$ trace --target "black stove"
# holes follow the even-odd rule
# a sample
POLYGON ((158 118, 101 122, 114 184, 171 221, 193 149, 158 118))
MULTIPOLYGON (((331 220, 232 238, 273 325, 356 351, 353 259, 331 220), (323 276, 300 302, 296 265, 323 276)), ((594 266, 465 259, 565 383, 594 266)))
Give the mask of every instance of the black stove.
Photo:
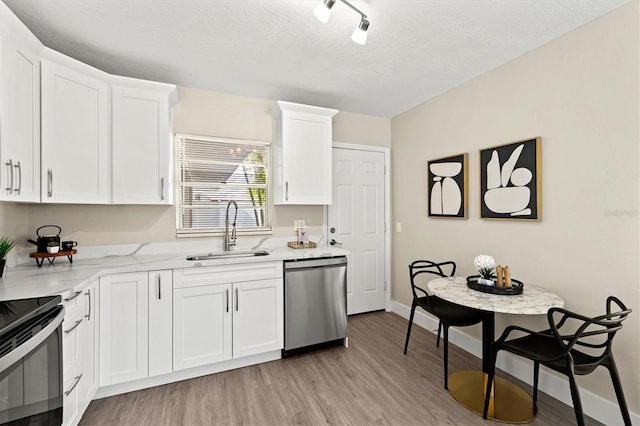
POLYGON ((35 321, 47 312, 52 310, 61 303, 61 296, 46 296, 46 297, 0 301, 0 345, 5 341, 12 338, 16 331, 21 329, 29 323, 35 321))

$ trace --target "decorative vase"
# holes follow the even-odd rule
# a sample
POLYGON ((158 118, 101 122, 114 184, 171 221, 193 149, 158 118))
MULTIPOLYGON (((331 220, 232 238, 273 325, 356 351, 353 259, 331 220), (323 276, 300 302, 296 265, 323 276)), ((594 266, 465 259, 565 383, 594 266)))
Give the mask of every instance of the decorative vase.
POLYGON ((495 282, 491 279, 481 278, 481 277, 477 279, 477 282, 481 284, 487 285, 491 285, 491 286, 495 285, 495 282))
POLYGON ((6 261, 3 257, 3 259, 0 259, 0 277, 4 276, 3 275, 4 270, 6 261))

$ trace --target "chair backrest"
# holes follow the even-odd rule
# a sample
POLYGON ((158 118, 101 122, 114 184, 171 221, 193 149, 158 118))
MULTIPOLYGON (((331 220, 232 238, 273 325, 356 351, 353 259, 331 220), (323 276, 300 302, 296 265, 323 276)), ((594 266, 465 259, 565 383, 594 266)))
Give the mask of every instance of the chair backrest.
POLYGON ((613 296, 608 296, 606 303, 606 314, 591 318, 560 308, 553 308, 548 311, 548 320, 552 331, 557 341, 561 342, 565 346, 564 357, 577 345, 586 348, 600 350, 599 357, 604 357, 610 350, 613 338, 617 332, 622 328, 622 322, 628 317, 632 310, 627 308, 619 299, 613 296), (562 334, 561 329, 573 322, 576 331, 570 334, 562 334))
POLYGON ((452 261, 439 262, 439 263, 428 260, 417 260, 409 264, 410 281, 414 298, 429 296, 425 288, 421 286, 417 277, 424 274, 428 274, 440 277, 455 276, 456 264, 452 261), (418 291, 424 294, 422 295, 418 295, 418 291))

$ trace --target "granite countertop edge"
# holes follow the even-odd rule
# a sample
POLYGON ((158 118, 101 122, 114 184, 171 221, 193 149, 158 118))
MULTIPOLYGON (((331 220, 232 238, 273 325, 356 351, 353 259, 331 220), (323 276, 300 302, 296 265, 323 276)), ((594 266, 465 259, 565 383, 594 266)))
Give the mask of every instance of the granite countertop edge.
POLYGON ((350 251, 330 246, 322 246, 314 249, 266 248, 270 255, 263 256, 228 258, 208 260, 189 261, 185 258, 190 255, 200 255, 204 253, 175 253, 132 255, 117 255, 86 259, 74 259, 72 264, 65 257, 56 258, 55 264, 47 264, 46 260, 41 268, 37 267, 34 261, 6 269, 4 275, 0 280, 0 301, 59 295, 64 296, 74 288, 84 286, 92 280, 108 274, 174 269, 221 266, 226 265, 308 259, 326 257, 348 256, 350 251))

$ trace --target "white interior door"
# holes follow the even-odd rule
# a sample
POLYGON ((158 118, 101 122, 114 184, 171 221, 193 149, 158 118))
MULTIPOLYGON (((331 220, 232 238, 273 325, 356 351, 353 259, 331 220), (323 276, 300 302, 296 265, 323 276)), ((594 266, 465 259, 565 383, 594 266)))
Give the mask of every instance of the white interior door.
POLYGON ((349 267, 349 273, 347 285, 347 314, 352 314, 385 309, 385 294, 385 161, 384 152, 339 148, 333 147, 333 202, 328 209, 328 217, 329 241, 334 240, 352 252, 349 267))

